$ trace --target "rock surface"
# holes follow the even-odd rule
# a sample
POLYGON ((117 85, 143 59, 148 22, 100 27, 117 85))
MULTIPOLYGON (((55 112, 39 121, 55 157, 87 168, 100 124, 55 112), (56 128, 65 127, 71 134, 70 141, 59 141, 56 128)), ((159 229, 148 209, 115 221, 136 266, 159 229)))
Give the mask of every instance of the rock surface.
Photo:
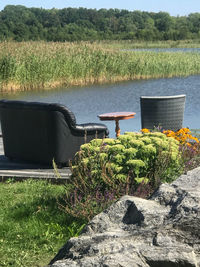
POLYGON ((146 267, 150 266, 155 267, 188 267, 192 266, 196 267, 200 267, 200 168, 197 168, 182 176, 171 184, 162 184, 158 190, 153 195, 150 200, 145 200, 137 197, 125 196, 106 210, 93 218, 93 219, 84 229, 81 235, 77 238, 71 238, 51 262, 49 266, 56 267, 73 267, 77 266, 86 267, 146 267))

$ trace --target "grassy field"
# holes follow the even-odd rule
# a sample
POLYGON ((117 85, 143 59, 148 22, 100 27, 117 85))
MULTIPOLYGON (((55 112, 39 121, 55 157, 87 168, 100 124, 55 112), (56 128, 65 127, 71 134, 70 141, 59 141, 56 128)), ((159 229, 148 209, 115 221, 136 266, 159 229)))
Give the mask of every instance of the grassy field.
MULTIPOLYGON (((47 89, 64 86, 81 85, 96 83, 113 82, 127 80, 155 78, 179 76, 184 76, 196 74, 200 74, 200 53, 166 52, 122 51, 119 49, 124 48, 124 49, 138 47, 165 47, 175 46, 183 48, 184 44, 168 42, 162 43, 147 43, 115 42, 110 43, 106 42, 92 43, 83 42, 79 43, 28 42, 17 43, 15 42, 2 42, 0 45, 0 91, 26 90, 39 89, 43 88, 47 89)), ((185 47, 196 47, 200 44, 193 42, 194 43, 189 42, 185 43, 185 47)))
POLYGON ((61 202, 64 194, 64 187, 59 185, 52 185, 43 181, 30 181, 11 183, 0 183, 0 266, 27 267, 33 267, 46 266, 59 250, 71 236, 76 236, 79 232, 83 224, 83 222, 75 220, 59 209, 58 205, 58 201, 61 202))

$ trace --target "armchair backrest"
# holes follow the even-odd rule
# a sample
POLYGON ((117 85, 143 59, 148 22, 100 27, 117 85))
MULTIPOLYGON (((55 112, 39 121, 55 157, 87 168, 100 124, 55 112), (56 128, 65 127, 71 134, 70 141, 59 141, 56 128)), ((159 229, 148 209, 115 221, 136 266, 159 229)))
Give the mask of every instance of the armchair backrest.
MULTIPOLYGON (((59 104, 52 104, 35 102, 4 100, 0 100, 0 117, 2 132, 5 156, 14 159, 18 159, 51 164, 53 159, 54 159, 56 163, 63 164, 68 164, 69 160, 73 159, 74 154, 80 149, 80 145, 85 142, 85 131, 76 131, 76 120, 74 114, 64 106, 59 104)), ((95 138, 94 133, 87 141, 95 138)))
POLYGON ((141 96, 140 100, 141 112, 141 122, 142 128, 153 129, 159 126, 166 130, 170 129, 175 131, 181 128, 182 128, 184 112, 186 95, 175 95, 173 96, 141 96))

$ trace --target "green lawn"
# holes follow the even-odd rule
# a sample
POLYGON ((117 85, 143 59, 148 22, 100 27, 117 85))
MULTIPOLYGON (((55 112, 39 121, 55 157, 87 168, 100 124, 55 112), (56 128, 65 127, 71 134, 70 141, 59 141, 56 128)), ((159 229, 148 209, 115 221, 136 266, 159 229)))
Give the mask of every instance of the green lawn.
POLYGON ((65 192, 64 186, 58 185, 53 185, 44 181, 38 181, 28 180, 23 182, 15 182, 0 183, 0 266, 29 266, 33 267, 47 265, 50 261, 71 236, 76 236, 84 222, 78 222, 62 211, 58 206, 58 202, 61 202, 65 192))

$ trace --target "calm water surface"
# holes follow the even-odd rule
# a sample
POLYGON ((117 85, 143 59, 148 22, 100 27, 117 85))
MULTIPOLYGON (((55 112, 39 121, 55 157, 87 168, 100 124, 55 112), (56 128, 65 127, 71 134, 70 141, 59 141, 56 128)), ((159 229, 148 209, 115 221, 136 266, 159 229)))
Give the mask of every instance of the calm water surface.
MULTIPOLYGON (((1 98, 15 99, 32 101, 49 102, 61 103, 65 105, 74 112, 78 123, 99 122, 97 115, 103 113, 119 111, 132 111, 137 113, 134 119, 120 121, 121 134, 125 131, 137 131, 141 128, 140 109, 140 96, 149 95, 167 95, 186 94, 186 105, 184 117, 184 126, 191 128, 200 128, 200 75, 181 78, 156 79, 126 82, 114 84, 99 85, 83 87, 63 88, 52 91, 23 92, 15 95, 1 95, 1 98)), ((114 121, 102 122, 107 125, 110 131, 110 136, 114 138, 114 121)))
POLYGON ((140 49, 132 49, 122 50, 125 51, 145 51, 160 52, 200 52, 200 48, 144 48, 140 49))

